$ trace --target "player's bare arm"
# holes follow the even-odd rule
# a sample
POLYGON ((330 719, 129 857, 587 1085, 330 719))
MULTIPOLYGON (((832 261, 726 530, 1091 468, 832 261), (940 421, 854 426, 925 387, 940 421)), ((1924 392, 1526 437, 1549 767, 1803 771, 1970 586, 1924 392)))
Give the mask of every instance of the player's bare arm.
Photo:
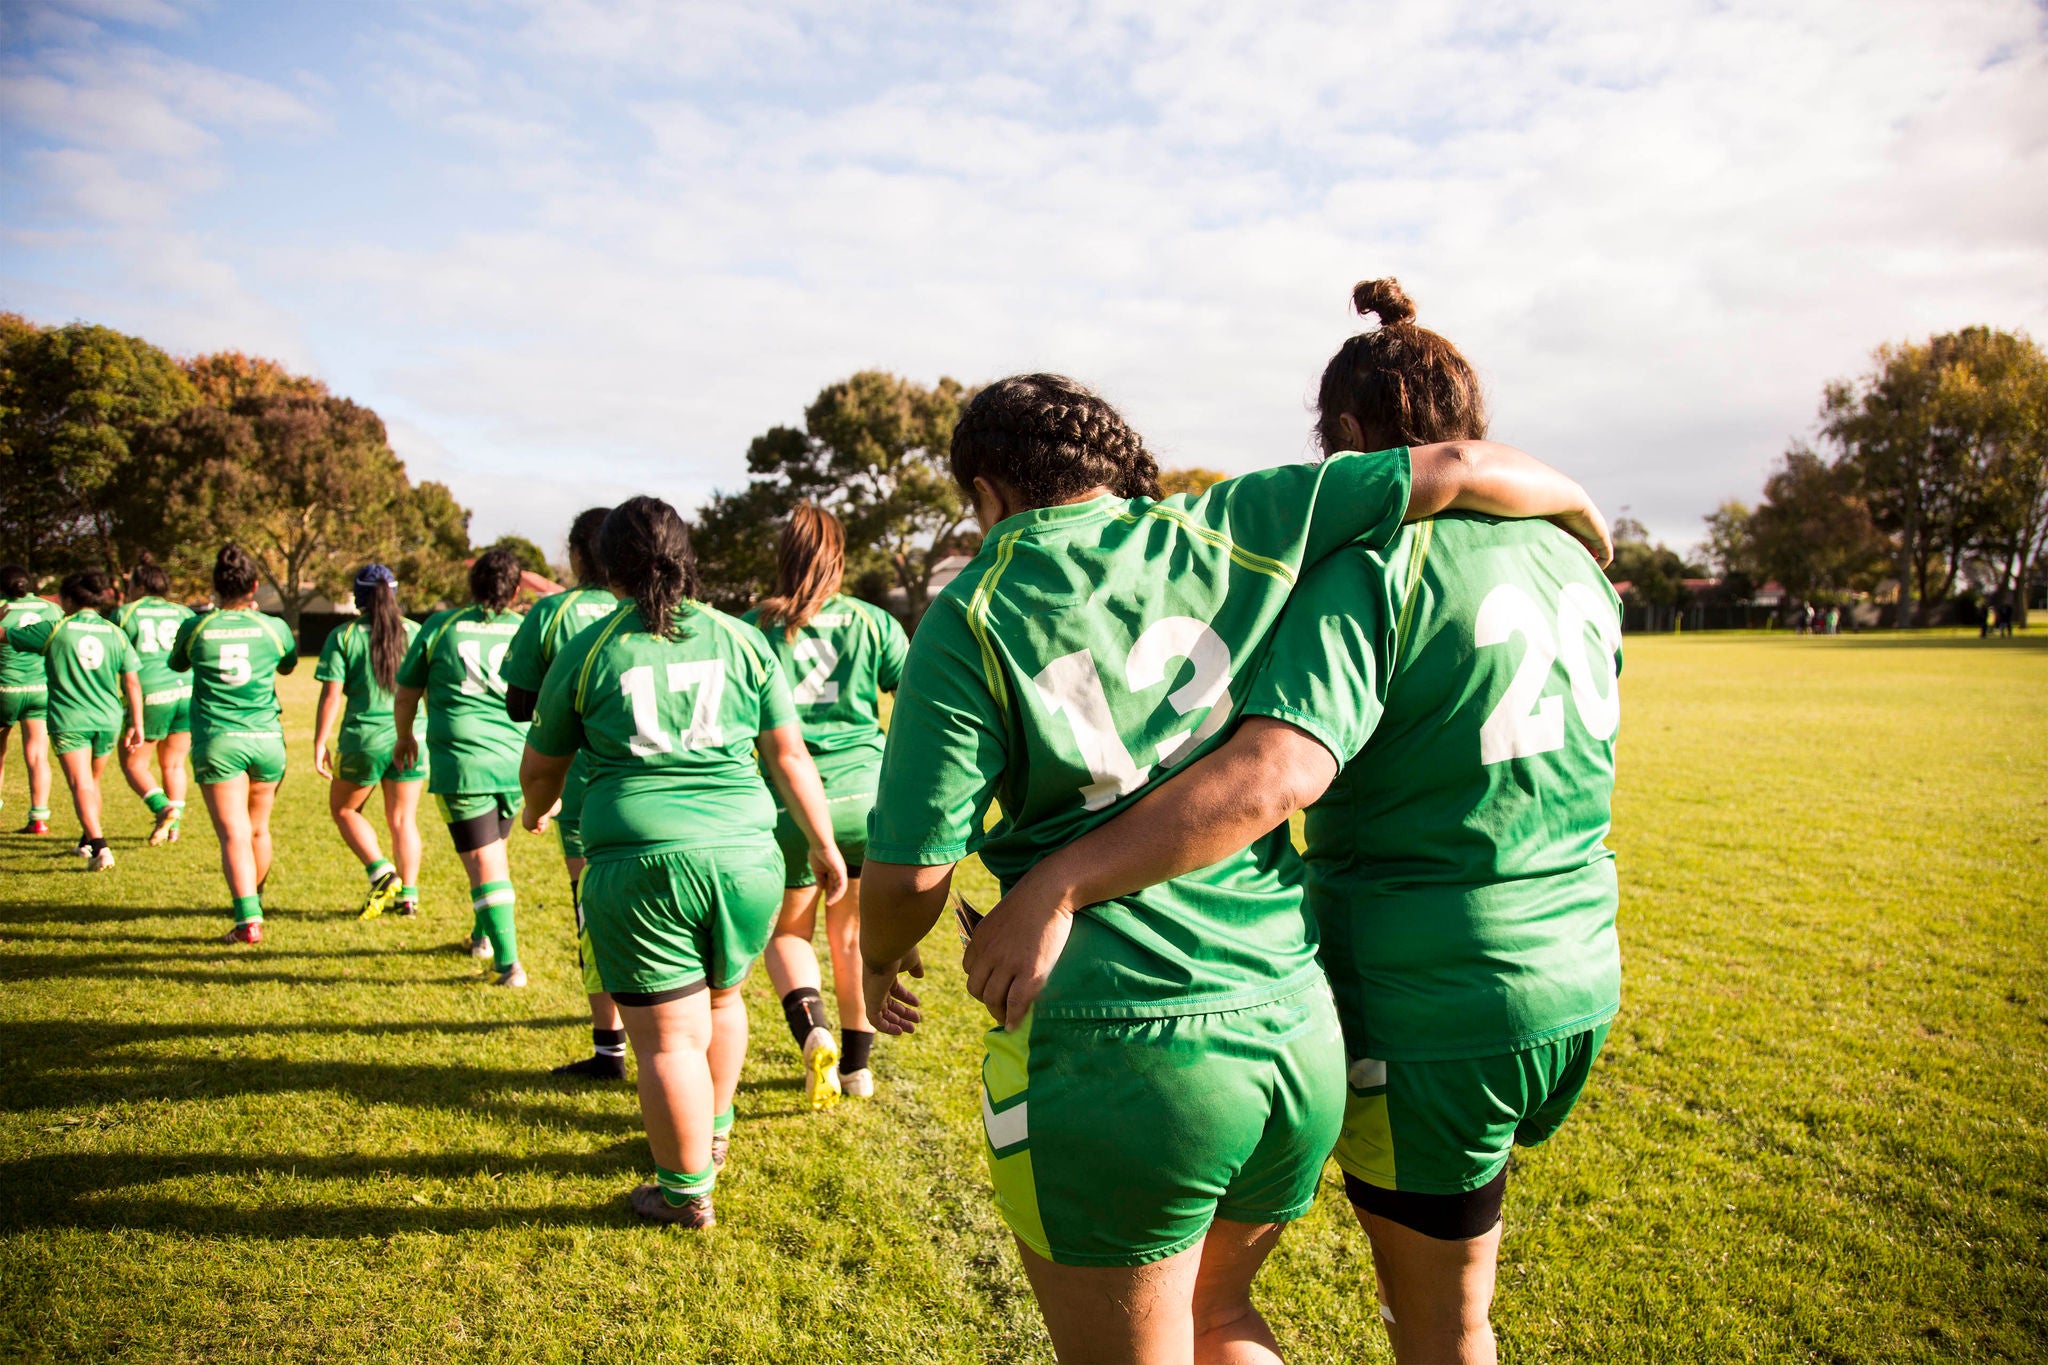
POLYGON ((518 777, 522 795, 521 824, 530 833, 544 833, 552 817, 559 811, 562 792, 574 757, 573 753, 557 757, 538 752, 529 743, 522 752, 518 777))
POLYGON ((318 707, 314 740, 314 763, 316 771, 322 778, 331 779, 333 775, 330 754, 330 745, 344 702, 344 685, 338 681, 328 681, 323 683, 318 707))
POLYGON ((394 691, 394 718, 395 740, 392 759, 401 771, 408 770, 418 762, 419 742, 414 730, 420 704, 424 696, 424 689, 401 684, 394 691))
POLYGON ((1122 814, 1037 862, 977 927, 964 956, 969 990, 1004 1028, 1017 1028, 1043 988, 1066 943, 1074 912, 1209 866, 1246 847, 1320 797, 1338 770, 1330 751, 1298 727, 1265 717, 1248 717, 1224 745, 1150 792, 1122 814))
POLYGON ((895 1035, 913 1033, 920 1018, 918 997, 900 982, 902 973, 921 978, 924 973, 917 947, 943 914, 955 864, 914 865, 869 861, 864 865, 861 929, 864 998, 869 1019, 880 1032, 895 1035))
POLYGON ((142 747, 144 743, 143 695, 141 690, 139 675, 133 671, 123 673, 121 678, 128 717, 127 732, 122 743, 125 749, 134 749, 142 747))
POLYGON ((807 841, 810 862, 827 904, 837 900, 845 894, 848 877, 845 863, 832 838, 832 825, 823 787, 814 762, 805 745, 800 725, 790 724, 762 731, 757 740, 758 751, 778 792, 807 841))
POLYGON ((1423 520, 1445 510, 1463 510, 1510 518, 1544 518, 1553 521, 1582 543, 1603 568, 1613 559, 1613 545, 1606 521, 1582 485, 1514 447, 1486 440, 1458 440, 1411 448, 1411 494, 1405 521, 1423 520))

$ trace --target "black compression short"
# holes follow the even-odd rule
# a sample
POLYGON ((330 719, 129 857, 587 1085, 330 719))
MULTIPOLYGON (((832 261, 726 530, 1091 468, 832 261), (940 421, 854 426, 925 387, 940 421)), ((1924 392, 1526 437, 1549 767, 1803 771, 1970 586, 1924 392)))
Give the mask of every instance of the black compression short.
POLYGON ((1505 1164, 1495 1178, 1475 1190, 1450 1195, 1407 1192, 1384 1189, 1344 1173, 1345 1192, 1354 1207, 1434 1239, 1450 1241, 1467 1240, 1488 1233, 1500 1222, 1508 1171, 1505 1164))

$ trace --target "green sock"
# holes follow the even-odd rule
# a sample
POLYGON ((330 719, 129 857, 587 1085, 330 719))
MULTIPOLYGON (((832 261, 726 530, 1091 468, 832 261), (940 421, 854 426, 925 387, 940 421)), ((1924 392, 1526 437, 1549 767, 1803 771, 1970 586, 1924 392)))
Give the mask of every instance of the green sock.
POLYGON ((399 897, 400 902, 417 904, 418 899, 417 886, 407 884, 401 886, 399 897))
POLYGON ((256 895, 233 897, 233 908, 237 925, 253 922, 261 922, 263 915, 260 896, 256 895))
POLYGON ((30 820, 47 821, 50 817, 50 809, 46 807, 31 806, 27 813, 30 820))
POLYGON ((158 815, 171 804, 164 791, 160 788, 155 788, 144 795, 143 799, 151 814, 158 815))
POLYGON ((186 808, 187 802, 183 800, 176 800, 168 802, 180 818, 185 808, 186 808))
POLYGON ((714 1136, 729 1132, 733 1126, 735 1117, 735 1108, 732 1104, 713 1118, 713 1132, 714 1136))
POLYGON ((716 1169, 709 1165, 700 1173, 686 1173, 667 1170, 656 1165, 657 1181, 668 1204, 678 1207, 694 1196, 709 1195, 716 1186, 716 1169))
POLYGON ((387 859, 380 858, 366 866, 366 872, 370 885, 374 888, 387 876, 395 873, 394 863, 387 859))
POLYGON ((499 971, 505 971, 518 961, 514 911, 516 903, 516 894, 510 881, 493 881, 479 886, 473 890, 473 907, 483 934, 490 938, 494 951, 494 964, 499 971))

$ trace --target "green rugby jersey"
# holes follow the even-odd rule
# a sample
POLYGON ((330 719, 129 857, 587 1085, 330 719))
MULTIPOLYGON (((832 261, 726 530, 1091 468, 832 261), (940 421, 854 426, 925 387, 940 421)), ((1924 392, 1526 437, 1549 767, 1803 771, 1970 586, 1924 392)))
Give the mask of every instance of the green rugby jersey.
POLYGON ((644 629, 636 605, 626 600, 598 627, 584 631, 566 645, 542 686, 528 743, 539 753, 557 757, 582 752, 589 767, 580 828, 591 863, 697 848, 769 843, 776 811, 756 764, 755 741, 759 733, 797 722, 787 683, 767 643, 756 629, 708 606, 690 603, 678 611, 681 639, 660 639, 644 629))
MULTIPOLYGON (((378 686, 372 668, 369 624, 360 618, 345 623, 328 633, 314 673, 316 681, 342 683, 344 710, 336 745, 354 752, 387 740, 394 734, 393 694, 378 686)), ((418 623, 403 618, 404 641, 408 651, 421 630, 418 623)))
POLYGON ((195 614, 191 609, 158 596, 151 595, 123 604, 117 611, 115 620, 133 646, 140 663, 139 682, 147 703, 153 705, 191 695, 191 680, 170 668, 170 655, 180 627, 195 614))
POLYGON ((551 665, 566 644, 584 629, 610 616, 618 599, 602 586, 582 585, 540 598, 526 614, 506 656, 500 673, 507 685, 538 694, 551 665))
POLYGON ((281 715, 274 675, 291 673, 298 663, 293 635, 283 621, 249 607, 195 615, 179 627, 169 659, 172 670, 192 673, 192 734, 195 747, 215 738, 282 735, 281 715))
POLYGON ((1410 527, 1385 551, 1340 553, 1307 575, 1275 631, 1271 655, 1248 689, 1245 712, 1284 719, 1318 738, 1343 768, 1306 820, 1310 904, 1322 933, 1321 956, 1337 995, 1352 1055, 1387 1060, 1445 1060, 1509 1052, 1605 1022, 1619 1008, 1617 886, 1609 832, 1621 645, 1618 598, 1592 560, 1570 536, 1547 523, 1452 514, 1410 527))
POLYGON ((885 738, 879 720, 880 693, 897 690, 909 643, 900 625, 888 611, 850 596, 835 593, 791 639, 782 626, 763 624, 759 607, 740 618, 762 631, 789 681, 808 750, 825 767, 841 768, 878 762, 885 738))
MULTIPOLYGON (((1402 449, 1266 470, 1159 502, 1107 497, 1016 514, 991 529, 974 561, 933 601, 913 640, 890 726, 867 860, 933 866, 977 852, 1006 889, 1043 856, 1106 820, 1181 763, 1208 749, 1231 721, 1299 571, 1357 537, 1379 546, 1397 534, 1409 500, 1409 452, 1402 449), (990 801, 1000 802, 1002 820, 984 831, 990 801)), ((1153 1017, 1251 1007, 1315 982, 1314 935, 1302 903, 1303 870, 1283 828, 1219 864, 1075 915, 1071 938, 1035 1007, 1042 1017, 1153 1017)))
MULTIPOLYGON (((46 672, 43 657, 35 651, 0 649, 0 691, 37 694, 46 691, 46 672)), ((63 615, 60 608, 41 597, 32 594, 22 597, 0 601, 0 638, 4 638, 4 631, 14 627, 61 620, 63 615)))
POLYGON ((10 614, 5 637, 12 650, 41 656, 47 675, 47 727, 55 735, 84 731, 126 729, 127 713, 122 676, 139 671, 136 652, 120 629, 91 608, 83 608, 69 616, 17 624, 10 614))
POLYGON ((518 770, 527 724, 511 720, 505 709, 506 685, 500 672, 522 618, 510 610, 494 613, 473 604, 429 616, 414 638, 397 672, 397 684, 423 690, 427 712, 426 746, 429 756, 429 791, 438 794, 517 792, 518 770))

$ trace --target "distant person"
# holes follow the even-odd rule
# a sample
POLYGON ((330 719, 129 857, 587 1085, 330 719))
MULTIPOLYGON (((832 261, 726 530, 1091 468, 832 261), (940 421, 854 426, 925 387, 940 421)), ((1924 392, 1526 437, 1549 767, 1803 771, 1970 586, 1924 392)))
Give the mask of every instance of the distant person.
POLYGON ((215 829, 236 922, 222 941, 255 946, 263 941, 262 893, 274 856, 269 822, 287 761, 275 678, 297 668, 296 644, 288 626, 256 608, 259 568, 253 557, 230 543, 219 551, 212 573, 216 610, 187 619, 180 627, 171 651, 170 668, 193 674, 191 766, 215 829))
POLYGON ((329 632, 313 676, 322 684, 313 741, 315 771, 330 781, 329 812, 344 841, 364 867, 369 889, 357 917, 371 920, 394 908, 403 918, 416 915, 422 848, 417 816, 426 769, 418 759, 403 768, 395 762, 396 732, 393 714, 397 670, 420 629, 399 608, 396 573, 381 563, 361 567, 351 588, 358 615, 329 632), (381 790, 385 824, 392 840, 392 858, 384 858, 375 828, 362 813, 372 790, 381 790))
POLYGON ((806 855, 829 902, 845 893, 845 866, 832 840, 830 815, 779 665, 760 631, 694 600, 698 577, 685 523, 669 504, 643 495, 620 504, 604 521, 597 552, 613 588, 626 596, 604 622, 569 641, 543 684, 521 766, 525 826, 537 831, 557 802, 576 753, 589 754, 583 829, 588 856, 583 891, 585 921, 603 985, 619 1008, 639 1062, 637 1092, 657 1176, 629 1193, 631 1210, 645 1218, 699 1229, 716 1224, 712 1194, 727 1154, 749 1027, 741 986, 774 927, 785 876, 764 771, 804 833, 806 855))
POLYGON ((195 614, 188 607, 168 601, 169 577, 146 550, 129 572, 128 599, 114 618, 138 655, 144 706, 143 745, 122 751, 122 768, 129 785, 143 800, 155 822, 148 843, 156 847, 177 840, 186 805, 191 743, 191 679, 172 670, 168 661, 180 627, 195 614), (149 762, 151 744, 155 748, 161 780, 152 775, 149 762))
POLYGON ((59 592, 64 618, 8 625, 4 636, 8 649, 41 655, 47 672, 47 718, 50 745, 69 785, 82 833, 77 849, 89 871, 111 870, 116 859, 104 836, 100 779, 117 741, 133 749, 142 743, 143 707, 136 655, 125 634, 106 617, 118 600, 118 591, 103 572, 75 572, 64 579, 59 592))
MULTIPOLYGON (((508 714, 515 722, 529 722, 547 673, 563 648, 585 629, 608 616, 617 604, 595 552, 597 538, 610 507, 593 507, 579 513, 567 535, 569 565, 574 587, 540 598, 526 614, 508 652, 503 669, 508 714)), ((620 1081, 626 1077, 626 1034, 616 1006, 603 989, 583 921, 580 886, 586 865, 581 816, 588 771, 587 757, 580 752, 572 762, 553 824, 557 828, 569 885, 582 979, 591 1016, 592 1055, 553 1068, 551 1074, 600 1081, 620 1081)))
POLYGON ((1998 608, 1999 634, 2005 638, 2012 638, 2017 607, 2009 597, 2000 601, 1998 608))
POLYGON ((879 710, 881 693, 896 691, 909 643, 902 628, 886 610, 842 594, 844 531, 834 514, 807 502, 793 510, 779 535, 777 592, 741 618, 763 631, 789 679, 806 744, 824 785, 836 842, 848 866, 845 897, 823 904, 840 1031, 836 1044, 823 1011, 820 967, 812 942, 822 898, 806 859, 803 832, 786 809, 778 809, 777 839, 783 847, 786 880, 779 919, 765 955, 767 971, 804 1064, 806 1102, 816 1111, 847 1095, 866 1098, 874 1093, 870 1058, 876 1032, 865 1014, 859 951, 859 880, 884 746, 879 710))
POLYGON ((1980 639, 1990 638, 1997 627, 1997 605, 1993 599, 1987 597, 1980 605, 1980 639))
MULTIPOLYGON (((18 726, 21 733, 21 748, 27 772, 29 799, 26 821, 18 833, 40 836, 49 832, 51 772, 46 718, 47 704, 46 668, 42 656, 30 651, 0 650, 0 785, 4 785, 5 759, 9 741, 18 726)), ((0 634, 10 627, 60 620, 63 612, 33 591, 33 578, 22 565, 0 566, 0 634)))
POLYGON ((1837 635, 1839 631, 1840 609, 1838 605, 1831 604, 1827 609, 1825 618, 1827 634, 1831 636, 1837 635))
POLYGON ((499 547, 480 554, 468 571, 471 604, 430 616, 412 641, 395 677, 393 765, 408 773, 418 765, 421 747, 414 727, 422 700, 427 703, 426 749, 429 789, 439 797, 443 817, 471 887, 473 916, 467 946, 472 957, 492 959, 498 987, 524 988, 528 980, 517 952, 516 897, 505 843, 517 811, 518 763, 527 728, 507 715, 501 667, 521 620, 510 608, 520 586, 521 567, 510 552, 499 547))

